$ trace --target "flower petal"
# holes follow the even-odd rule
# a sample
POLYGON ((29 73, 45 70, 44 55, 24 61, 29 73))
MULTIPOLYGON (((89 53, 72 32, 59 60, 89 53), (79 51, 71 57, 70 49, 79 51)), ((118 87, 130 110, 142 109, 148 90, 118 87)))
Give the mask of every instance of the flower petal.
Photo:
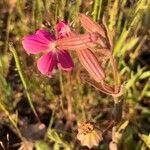
POLYGON ((71 71, 74 66, 74 64, 70 55, 67 51, 63 50, 62 50, 57 53, 58 55, 58 65, 57 63, 58 68, 59 68, 65 71, 71 71))
POLYGON ((69 26, 66 22, 62 21, 60 21, 56 26, 58 37, 59 38, 61 38, 66 37, 70 34, 71 30, 69 26))
POLYGON ((39 30, 37 30, 36 35, 38 35, 41 39, 42 40, 44 41, 42 42, 46 42, 53 41, 55 39, 53 35, 51 35, 48 31, 41 29, 39 30))
POLYGON ((36 54, 44 50, 48 49, 48 44, 42 43, 39 38, 35 35, 28 35, 30 36, 25 36, 23 39, 22 43, 25 50, 28 54, 32 53, 30 54, 36 54))
POLYGON ((49 52, 49 53, 42 56, 38 59, 37 66, 40 72, 45 75, 51 76, 53 72, 53 69, 55 69, 57 63, 56 54, 52 52, 49 52))
POLYGON ((35 33, 37 34, 25 36, 23 39, 22 43, 24 48, 28 54, 36 54, 44 50, 49 49, 49 45, 50 41, 52 41, 54 39, 50 33, 44 30, 39 30, 35 33))

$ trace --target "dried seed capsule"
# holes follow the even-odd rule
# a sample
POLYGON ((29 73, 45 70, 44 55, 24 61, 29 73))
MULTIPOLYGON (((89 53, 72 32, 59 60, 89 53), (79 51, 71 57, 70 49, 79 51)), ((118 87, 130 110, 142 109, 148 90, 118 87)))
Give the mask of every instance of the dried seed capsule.
POLYGON ((86 146, 90 148, 95 147, 93 146, 98 146, 99 142, 103 140, 102 134, 101 130, 94 126, 94 124, 89 122, 88 122, 81 124, 78 129, 77 139, 80 141, 82 146, 86 146))

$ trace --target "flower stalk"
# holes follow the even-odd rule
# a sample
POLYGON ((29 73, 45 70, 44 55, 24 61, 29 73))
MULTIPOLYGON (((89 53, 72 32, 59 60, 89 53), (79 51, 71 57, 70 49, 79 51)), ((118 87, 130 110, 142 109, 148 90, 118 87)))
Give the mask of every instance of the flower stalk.
POLYGON ((96 23, 97 22, 92 21, 92 19, 83 14, 79 14, 79 18, 80 20, 82 25, 87 32, 91 33, 96 32, 100 34, 102 38, 98 41, 98 44, 101 46, 94 48, 95 47, 91 48, 100 52, 98 53, 100 53, 108 57, 110 61, 112 72, 113 76, 114 84, 113 88, 109 88, 112 87, 108 85, 105 81, 105 79, 104 79, 100 82, 98 82, 94 77, 95 81, 93 81, 89 79, 88 80, 86 79, 85 81, 93 86, 97 88, 101 91, 107 94, 112 96, 114 103, 114 119, 115 123, 113 124, 112 131, 112 141, 111 141, 109 146, 110 148, 110 150, 117 150, 117 143, 115 137, 117 123, 121 120, 122 114, 122 101, 120 101, 119 102, 118 97, 122 95, 122 87, 120 86, 120 82, 115 59, 113 58, 112 51, 113 45, 111 41, 109 41, 106 30, 103 26, 96 23), (104 40, 102 42, 102 39, 106 39, 104 40), (92 29, 91 27, 92 25, 92 29))

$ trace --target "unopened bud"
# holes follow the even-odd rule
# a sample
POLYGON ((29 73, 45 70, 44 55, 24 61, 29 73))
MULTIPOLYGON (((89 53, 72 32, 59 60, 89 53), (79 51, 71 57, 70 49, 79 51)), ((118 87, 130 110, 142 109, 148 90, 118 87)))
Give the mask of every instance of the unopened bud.
POLYGON ((84 50, 80 50, 76 51, 78 55, 79 59, 81 63, 88 72, 92 78, 98 82, 102 82, 100 81, 104 80, 105 76, 105 73, 103 69, 99 63, 97 59, 94 54, 93 54, 91 50, 87 49, 82 49, 84 50))
POLYGON ((101 26, 103 25, 100 25, 92 20, 91 18, 81 13, 79 13, 79 18, 83 27, 88 31, 86 32, 93 33, 91 32, 96 32, 100 34, 101 36, 105 37, 106 35, 105 36, 105 31, 103 27, 101 26))

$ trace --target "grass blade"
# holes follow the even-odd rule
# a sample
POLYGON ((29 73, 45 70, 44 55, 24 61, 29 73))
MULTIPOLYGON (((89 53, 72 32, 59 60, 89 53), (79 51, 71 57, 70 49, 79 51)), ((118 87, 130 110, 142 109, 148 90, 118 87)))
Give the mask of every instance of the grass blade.
POLYGON ((13 54, 15 60, 16 66, 17 69, 21 80, 26 93, 27 98, 30 106, 34 114, 39 122, 40 122, 40 120, 38 116, 36 111, 32 102, 32 99, 30 93, 29 94, 27 83, 25 79, 22 71, 21 68, 19 60, 18 55, 15 49, 12 44, 9 44, 9 48, 10 50, 13 54))

